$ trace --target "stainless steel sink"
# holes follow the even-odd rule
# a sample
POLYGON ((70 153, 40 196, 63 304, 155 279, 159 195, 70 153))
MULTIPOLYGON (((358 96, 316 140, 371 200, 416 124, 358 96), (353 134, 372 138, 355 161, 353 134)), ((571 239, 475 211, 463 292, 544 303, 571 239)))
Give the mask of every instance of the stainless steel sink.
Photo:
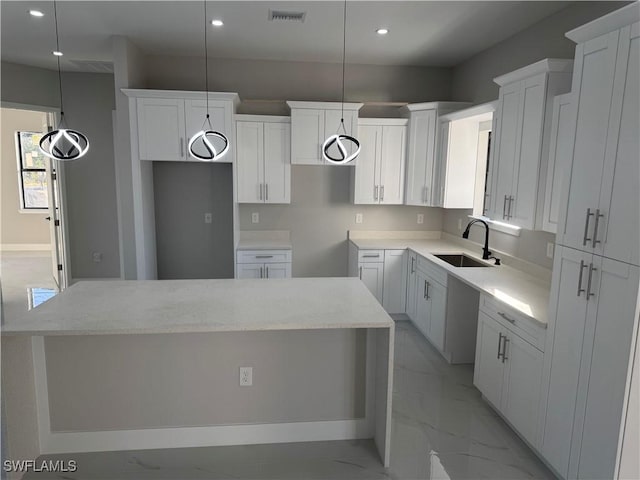
POLYGON ((434 256, 456 267, 490 267, 491 265, 477 260, 473 258, 463 254, 435 254, 434 256))

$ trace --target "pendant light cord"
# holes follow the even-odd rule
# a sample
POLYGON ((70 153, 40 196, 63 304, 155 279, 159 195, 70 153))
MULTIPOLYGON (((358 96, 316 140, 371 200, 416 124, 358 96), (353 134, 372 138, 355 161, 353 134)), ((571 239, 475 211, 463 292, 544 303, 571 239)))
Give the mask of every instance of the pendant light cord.
MULTIPOLYGON (((58 75, 59 83, 60 105, 60 123, 62 126, 64 119, 63 97, 62 80, 61 71, 60 56, 56 54, 57 61, 58 75)), ((60 52, 59 41, 58 25, 57 14, 57 4, 56 0, 54 0, 53 4, 54 8, 54 21, 55 25, 56 45, 56 52, 60 52)))
POLYGON ((344 124, 344 111, 345 89, 345 70, 346 48, 346 29, 347 7, 347 0, 344 1, 343 16, 343 47, 342 70, 342 86, 341 125, 346 134, 346 130, 344 124))
POLYGON ((208 76, 208 54, 207 31, 208 27, 207 10, 207 0, 204 0, 204 17, 205 21, 204 24, 205 28, 204 31, 204 41, 205 63, 205 85, 206 107, 206 119, 205 121, 209 123, 209 129, 213 129, 212 128, 209 118, 209 100, 208 91, 209 87, 208 76))

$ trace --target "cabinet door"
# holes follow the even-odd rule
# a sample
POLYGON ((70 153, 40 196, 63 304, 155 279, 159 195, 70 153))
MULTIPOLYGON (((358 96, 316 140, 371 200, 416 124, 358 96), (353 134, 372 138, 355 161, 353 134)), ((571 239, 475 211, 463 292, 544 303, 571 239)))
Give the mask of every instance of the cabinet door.
POLYGON ((505 380, 503 390, 501 410, 506 417, 520 434, 532 444, 536 443, 538 423, 543 363, 543 353, 516 335, 508 332, 505 348, 505 380))
POLYGON ((490 218, 497 220, 509 220, 509 205, 512 192, 515 163, 518 157, 519 135, 521 131, 521 108, 522 82, 516 82, 500 88, 498 133, 496 144, 496 155, 494 155, 493 176, 493 186, 492 190, 494 210, 490 218))
POLYGON ((538 174, 540 163, 545 108, 547 75, 543 73, 522 81, 521 125, 518 134, 519 145, 514 166, 514 174, 510 212, 510 223, 529 229, 534 229, 538 186, 538 174))
POLYGON ((602 228, 598 231, 597 238, 601 243, 597 244, 596 252, 603 252, 604 256, 640 266, 640 149, 638 132, 640 131, 639 63, 640 53, 640 23, 621 29, 614 85, 614 96, 612 102, 612 111, 607 138, 607 147, 599 208, 605 216, 600 220, 602 228))
POLYGON ((407 255, 407 250, 385 250, 384 257, 383 306, 387 312, 396 314, 405 313, 406 307, 407 255))
POLYGON ((408 263, 407 268, 408 272, 407 277, 407 296, 406 313, 411 320, 415 322, 417 303, 417 270, 416 272, 417 264, 417 255, 411 252, 408 256, 408 263))
POLYGON ((497 358, 499 351, 501 351, 503 341, 503 336, 500 324, 480 310, 478 321, 478 327, 476 353, 474 369, 474 384, 482 393, 496 408, 500 408, 500 402, 502 393, 504 377, 504 364, 502 360, 497 358))
POLYGON ((269 264, 265 264, 264 269, 264 278, 274 279, 281 278, 291 278, 291 263, 271 263, 269 264))
POLYGON ((241 279, 248 279, 253 278, 257 279, 259 278, 263 278, 264 274, 264 264, 237 264, 236 273, 236 278, 241 279))
MULTIPOLYGON (((339 133, 340 134, 344 133, 341 126, 341 119, 344 118, 344 127, 347 135, 356 137, 359 129, 358 124, 358 112, 351 110, 344 110, 344 117, 341 110, 324 110, 324 136, 321 140, 321 145, 328 136, 339 133)), ((355 151, 355 145, 350 142, 348 143, 344 142, 349 155, 355 151)), ((346 166, 353 166, 358 165, 360 154, 356 159, 347 164, 343 164, 346 166)), ((333 166, 340 166, 327 162, 321 157, 322 163, 333 166)))
POLYGON ((544 231, 556 233, 559 220, 560 200, 563 196, 562 191, 567 185, 568 177, 567 173, 570 167, 572 151, 571 144, 572 133, 571 128, 574 117, 572 110, 573 103, 571 93, 554 97, 550 141, 549 161, 547 173, 544 210, 542 226, 544 231))
POLYGON ((184 99, 137 98, 138 139, 139 155, 141 160, 166 161, 175 161, 186 160, 186 155, 185 122, 184 99))
POLYGON ((358 157, 358 162, 354 169, 354 204, 379 204, 379 189, 377 167, 380 155, 381 129, 379 126, 366 125, 361 125, 358 131, 359 139, 361 146, 361 151, 358 157))
POLYGON ((577 473, 570 467, 569 476, 584 479, 613 478, 622 416, 634 323, 637 314, 636 307, 640 268, 594 255, 593 274, 591 289, 595 296, 590 298, 587 316, 587 330, 581 370, 576 420, 572 450, 572 465, 575 452, 579 460, 577 473))
POLYGON ((383 299, 383 285, 384 263, 359 263, 359 274, 360 278, 375 297, 382 305, 383 299))
MULTIPOLYGON (((205 123, 207 111, 208 112, 213 130, 223 133, 227 138, 230 143, 229 150, 217 163, 232 163, 234 156, 232 113, 228 102, 210 100, 208 111, 206 100, 194 100, 190 99, 184 101, 185 105, 186 128, 186 132, 185 136, 187 144, 192 136, 199 131, 210 128, 205 123)), ((187 160, 196 161, 201 161, 193 157, 187 152, 187 160)), ((224 145, 215 143, 213 145, 221 150, 224 145)))
POLYGON ((324 140, 324 127, 325 123, 324 110, 320 109, 292 109, 291 114, 291 163, 295 165, 320 165, 324 162, 321 152, 321 147, 324 140))
POLYGON ((264 171, 263 124, 260 122, 255 122, 237 121, 236 126, 237 156, 237 199, 238 203, 263 203, 264 199, 264 171))
POLYGON ((404 196, 405 162, 405 149, 406 127, 402 126, 382 126, 380 177, 379 183, 380 187, 380 204, 399 205, 403 204, 404 196))
POLYGON ((286 123, 276 123, 266 122, 264 125, 264 163, 265 203, 270 203, 285 204, 290 203, 290 197, 291 181, 290 176, 291 172, 290 151, 290 125, 286 123))
POLYGON ((428 301, 430 305, 429 326, 428 337, 434 346, 443 352, 445 347, 446 313, 447 289, 430 277, 427 277, 428 286, 428 301))
POLYGON ((416 313, 414 323, 420 332, 427 338, 429 334, 430 318, 430 303, 427 297, 428 281, 426 275, 419 271, 416 273, 416 313))
POLYGON ((436 110, 412 111, 409 123, 409 151, 407 160, 406 183, 406 205, 430 205, 433 192, 431 187, 433 175, 433 166, 435 150, 436 120, 436 110))
POLYGON ((546 395, 546 410, 541 450, 546 459, 563 477, 567 476, 580 367, 583 349, 587 303, 585 296, 588 282, 588 268, 593 259, 593 255, 568 248, 559 247, 556 249, 551 290, 549 331, 547 333, 544 385, 548 385, 546 395))
POLYGON ((592 243, 586 239, 592 239, 595 222, 593 216, 588 216, 587 209, 593 214, 598 207, 600 188, 605 160, 605 149, 612 97, 613 81, 617 51, 618 31, 599 37, 577 46, 573 73, 572 92, 576 101, 575 116, 575 132, 572 138, 572 159, 565 196, 559 204, 564 206, 561 210, 561 221, 557 240, 559 244, 583 250, 592 250, 592 243))

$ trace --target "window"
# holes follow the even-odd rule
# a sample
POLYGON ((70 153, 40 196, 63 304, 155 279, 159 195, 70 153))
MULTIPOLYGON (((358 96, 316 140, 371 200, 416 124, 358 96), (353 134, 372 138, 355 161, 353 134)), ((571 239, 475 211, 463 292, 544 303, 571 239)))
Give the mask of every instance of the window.
POLYGON ((35 132, 16 132, 16 138, 19 173, 19 183, 20 201, 21 209, 25 211, 37 211, 48 210, 48 196, 46 164, 47 159, 39 150, 38 145, 43 134, 35 132))

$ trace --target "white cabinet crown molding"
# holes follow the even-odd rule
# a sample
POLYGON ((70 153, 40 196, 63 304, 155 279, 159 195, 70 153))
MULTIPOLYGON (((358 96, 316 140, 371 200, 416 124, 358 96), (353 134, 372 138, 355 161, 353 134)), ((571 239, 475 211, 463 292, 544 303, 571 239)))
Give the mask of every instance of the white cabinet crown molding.
MULTIPOLYGON (((128 97, 141 98, 174 98, 198 100, 202 100, 206 99, 205 91, 192 91, 170 90, 136 89, 132 89, 122 88, 120 91, 128 97)), ((236 105, 240 103, 240 98, 238 94, 233 92, 207 92, 209 100, 231 101, 236 105)))
POLYGON ((637 2, 633 3, 590 22, 566 33, 565 36, 576 43, 583 43, 589 40, 611 32, 640 21, 640 7, 637 2))
POLYGON ((365 104, 361 103, 354 103, 328 102, 299 101, 298 101, 285 101, 290 108, 307 109, 341 110, 343 108, 350 111, 354 110, 357 111, 365 104))
POLYGON ((469 102, 459 102, 439 101, 434 102, 425 102, 421 103, 407 104, 405 108, 410 112, 414 111, 427 110, 437 109, 450 110, 457 110, 469 106, 469 102))
POLYGON ((235 121, 257 122, 270 123, 291 123, 291 117, 289 116, 263 115, 243 114, 235 114, 235 121))
POLYGON ((475 105, 471 107, 445 114, 439 117, 439 121, 453 121, 465 119, 489 113, 495 112, 498 106, 498 100, 496 100, 491 102, 475 105))
POLYGON ((358 118, 358 126, 404 126, 408 125, 408 119, 402 118, 358 118))
POLYGON ((547 58, 519 69, 497 77, 492 81, 501 86, 507 85, 517 81, 522 80, 541 73, 547 73, 551 72, 560 73, 565 73, 571 76, 573 69, 573 59, 565 59, 547 58))

